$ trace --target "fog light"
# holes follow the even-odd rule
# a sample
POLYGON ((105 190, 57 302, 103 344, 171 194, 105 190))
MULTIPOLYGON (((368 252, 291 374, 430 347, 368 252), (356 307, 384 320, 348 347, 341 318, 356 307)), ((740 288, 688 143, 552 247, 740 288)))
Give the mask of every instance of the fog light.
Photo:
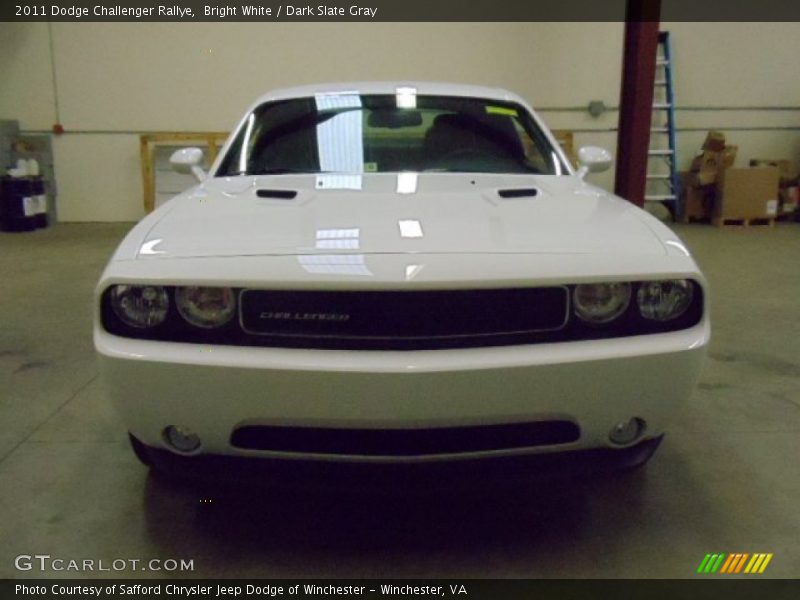
POLYGON ((619 445, 627 445, 632 443, 639 439, 644 433, 646 428, 646 424, 644 420, 637 417, 634 417, 625 422, 621 422, 615 425, 609 434, 609 438, 612 443, 619 445))
POLYGON ((169 426, 164 429, 163 436, 167 444, 175 451, 186 454, 194 452, 200 448, 201 443, 199 437, 195 434, 187 429, 174 426, 169 426))

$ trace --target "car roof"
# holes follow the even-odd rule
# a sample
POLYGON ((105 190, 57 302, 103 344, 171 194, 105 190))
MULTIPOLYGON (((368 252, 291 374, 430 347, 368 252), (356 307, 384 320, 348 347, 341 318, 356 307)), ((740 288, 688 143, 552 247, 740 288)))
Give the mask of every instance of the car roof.
POLYGON ((356 92, 360 94, 396 94, 398 88, 410 87, 416 89, 416 93, 422 95, 461 96, 513 102, 524 104, 522 98, 512 92, 501 88, 453 83, 397 80, 393 81, 359 82, 340 82, 308 85, 281 89, 270 91, 259 98, 256 104, 261 104, 265 102, 292 98, 309 97, 319 94, 333 94, 349 92, 356 92))

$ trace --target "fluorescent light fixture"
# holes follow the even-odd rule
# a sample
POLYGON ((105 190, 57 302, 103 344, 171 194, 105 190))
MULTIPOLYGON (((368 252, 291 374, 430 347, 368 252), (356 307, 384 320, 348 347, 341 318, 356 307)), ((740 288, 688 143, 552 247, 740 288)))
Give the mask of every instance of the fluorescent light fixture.
POLYGON ((362 187, 362 175, 334 174, 322 174, 316 176, 316 189, 347 189, 360 190, 362 187))
POLYGON ((398 87, 396 90, 396 104, 398 108, 416 108, 417 103, 416 102, 417 89, 413 87, 398 87))
POLYGON ((340 250, 355 249, 359 249, 360 245, 360 229, 356 228, 350 229, 321 229, 316 231, 316 242, 315 247, 318 249, 336 249, 340 250))
POLYGON ((327 249, 346 250, 359 249, 359 241, 356 237, 355 239, 336 239, 316 240, 316 249, 327 249))
POLYGON ((419 238, 423 237, 423 232, 420 221, 416 220, 399 220, 398 224, 400 231, 401 237, 408 238, 419 238))
POLYGON ((315 94, 315 102, 318 110, 322 110, 340 108, 362 107, 360 95, 358 91, 341 91, 339 92, 328 92, 315 94))
POLYGON ((320 229, 316 231, 316 239, 333 239, 354 238, 358 238, 360 234, 360 228, 352 228, 350 229, 320 229))
POLYGON ((367 268, 364 255, 356 255, 352 254, 342 255, 321 255, 301 255, 297 257, 300 264, 305 271, 314 274, 337 275, 371 276, 371 271, 367 268))
POLYGON ((315 100, 318 111, 332 110, 341 112, 317 125, 317 140, 320 170, 330 172, 358 173, 363 171, 363 127, 362 110, 346 110, 361 108, 362 104, 360 94, 354 91, 315 94, 315 100))
POLYGON ((415 172, 402 172, 397 174, 397 186, 396 191, 400 194, 411 194, 416 193, 417 188, 418 174, 415 172))

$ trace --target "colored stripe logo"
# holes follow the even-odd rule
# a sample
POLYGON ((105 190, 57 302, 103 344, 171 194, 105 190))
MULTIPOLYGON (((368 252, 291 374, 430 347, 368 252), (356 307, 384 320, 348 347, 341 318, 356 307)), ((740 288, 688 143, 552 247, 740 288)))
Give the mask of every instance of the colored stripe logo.
POLYGON ((697 569, 697 574, 760 574, 764 572, 767 566, 773 557, 773 553, 710 553, 705 555, 697 569))

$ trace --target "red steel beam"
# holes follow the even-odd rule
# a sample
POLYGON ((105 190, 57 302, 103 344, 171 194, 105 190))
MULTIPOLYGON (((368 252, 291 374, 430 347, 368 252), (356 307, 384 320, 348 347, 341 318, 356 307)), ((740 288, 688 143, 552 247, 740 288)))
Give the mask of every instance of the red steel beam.
POLYGON ((651 125, 661 0, 627 0, 622 81, 617 146, 615 193, 640 207, 644 206, 647 168, 647 157, 651 125))

